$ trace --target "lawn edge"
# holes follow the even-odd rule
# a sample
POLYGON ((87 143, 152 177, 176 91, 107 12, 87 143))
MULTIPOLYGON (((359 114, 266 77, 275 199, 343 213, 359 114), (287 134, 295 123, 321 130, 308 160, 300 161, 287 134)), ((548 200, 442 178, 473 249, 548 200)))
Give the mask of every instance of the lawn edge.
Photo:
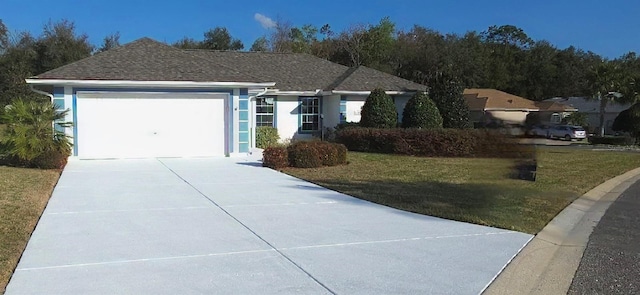
POLYGON ((11 276, 10 274, 9 279, 6 284, 0 286, 0 295, 4 295, 9 284, 21 259, 28 245, 31 238, 41 219, 44 212, 48 206, 54 191, 64 171, 64 167, 60 169, 50 169, 53 170, 57 170, 58 177, 56 181, 48 195, 47 201, 39 215, 32 229, 30 230, 29 237, 24 245, 24 246, 20 252, 20 254, 16 263, 13 267, 11 271, 11 276))
POLYGON ((514 257, 481 294, 566 294, 572 282, 592 232, 609 207, 627 188, 640 179, 640 168, 636 168, 600 184, 574 201, 563 210, 550 222, 514 257))

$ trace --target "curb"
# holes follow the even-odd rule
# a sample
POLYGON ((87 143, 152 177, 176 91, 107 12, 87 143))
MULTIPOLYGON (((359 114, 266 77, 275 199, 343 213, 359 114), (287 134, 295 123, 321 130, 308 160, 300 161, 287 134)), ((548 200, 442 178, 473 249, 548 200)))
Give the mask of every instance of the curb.
POLYGON ((568 291, 587 245, 591 233, 610 205, 627 189, 634 183, 640 179, 640 167, 622 174, 599 185, 574 201, 561 212, 519 252, 482 294, 490 295, 497 294, 566 294, 568 291))

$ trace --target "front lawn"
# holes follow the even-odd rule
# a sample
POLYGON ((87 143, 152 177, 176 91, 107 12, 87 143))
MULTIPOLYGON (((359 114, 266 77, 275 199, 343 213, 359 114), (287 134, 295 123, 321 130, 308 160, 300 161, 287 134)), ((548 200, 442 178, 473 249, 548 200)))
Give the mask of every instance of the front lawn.
POLYGON ((564 148, 540 148, 538 152, 538 171, 536 183, 508 178, 513 164, 512 160, 498 159, 449 158, 423 158, 406 156, 349 152, 349 165, 311 169, 286 168, 284 172, 334 190, 377 203, 404 210, 451 219, 503 228, 535 234, 541 230, 554 216, 575 199, 606 180, 640 166, 640 153, 580 150, 564 148))
MULTIPOLYGON (((60 174, 59 170, 44 170, 8 167, 0 166, 0 294, 2 294, 39 218, 47 203, 60 174)), ((0 124, 0 139, 4 130, 4 126, 0 124)))

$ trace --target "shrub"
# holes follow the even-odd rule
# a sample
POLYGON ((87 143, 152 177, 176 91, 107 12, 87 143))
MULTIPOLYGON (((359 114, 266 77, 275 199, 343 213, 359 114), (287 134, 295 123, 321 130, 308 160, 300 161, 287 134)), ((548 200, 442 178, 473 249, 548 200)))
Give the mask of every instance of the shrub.
POLYGON ((363 127, 382 128, 393 128, 397 127, 397 114, 395 106, 390 96, 386 94, 384 90, 379 88, 372 91, 370 95, 367 98, 361 110, 361 119, 359 125, 363 127))
POLYGON ((300 141, 293 144, 288 147, 288 155, 289 165, 293 167, 302 168, 315 168, 323 166, 322 156, 317 146, 318 145, 311 141, 300 141))
POLYGON ((266 148, 263 152, 263 166, 268 167, 274 169, 279 169, 284 168, 289 166, 289 160, 287 147, 283 146, 272 146, 266 148))
POLYGON ((407 128, 442 128, 443 120, 435 103, 423 92, 419 92, 409 99, 409 100, 405 106, 403 113, 402 127, 407 128))
POLYGON ((263 149, 276 145, 277 145, 280 138, 277 129, 273 127, 264 126, 256 127, 256 147, 263 149))
POLYGON ((616 145, 621 145, 623 146, 628 145, 632 145, 636 142, 635 138, 634 138, 630 136, 607 136, 603 137, 597 136, 591 136, 588 141, 592 144, 616 145))
POLYGON ((434 102, 439 110, 443 122, 442 127, 447 128, 465 129, 472 127, 469 118, 469 109, 463 95, 464 87, 458 78, 447 74, 441 73, 433 76, 426 84, 429 85, 429 96, 434 102))
POLYGON ((473 157, 506 158, 529 158, 535 155, 532 147, 519 145, 516 140, 494 131, 486 130, 462 129, 389 129, 359 128, 357 129, 347 129, 337 132, 337 141, 342 143, 351 151, 397 154, 432 157, 473 157))
POLYGON ((67 137, 62 131, 54 130, 53 123, 65 127, 70 126, 70 123, 59 123, 65 118, 67 111, 58 112, 50 101, 31 101, 27 102, 17 99, 6 107, 1 117, 3 122, 7 124, 4 136, 0 144, 7 159, 12 165, 43 168, 61 168, 61 163, 64 164, 71 150, 71 145, 67 137))

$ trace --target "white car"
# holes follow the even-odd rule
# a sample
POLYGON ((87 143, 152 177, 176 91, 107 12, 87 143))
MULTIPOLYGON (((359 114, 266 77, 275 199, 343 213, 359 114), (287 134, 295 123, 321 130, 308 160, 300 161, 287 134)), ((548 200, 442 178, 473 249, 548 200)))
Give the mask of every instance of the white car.
POLYGON ((549 130, 549 138, 555 138, 569 140, 577 139, 579 141, 584 140, 587 136, 586 132, 584 128, 580 126, 562 125, 552 126, 549 130))

